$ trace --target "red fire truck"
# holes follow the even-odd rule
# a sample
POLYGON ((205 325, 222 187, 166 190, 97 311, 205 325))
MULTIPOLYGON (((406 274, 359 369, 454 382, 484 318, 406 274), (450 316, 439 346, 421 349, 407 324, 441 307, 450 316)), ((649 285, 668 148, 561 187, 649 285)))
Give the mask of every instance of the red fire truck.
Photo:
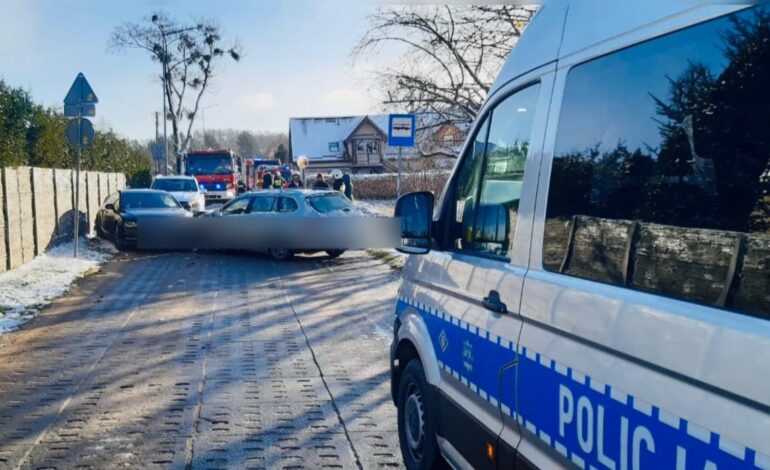
POLYGON ((233 198, 237 195, 240 181, 240 159, 230 150, 196 150, 187 152, 185 156, 185 174, 194 176, 200 187, 206 191, 206 200, 228 200, 233 198))

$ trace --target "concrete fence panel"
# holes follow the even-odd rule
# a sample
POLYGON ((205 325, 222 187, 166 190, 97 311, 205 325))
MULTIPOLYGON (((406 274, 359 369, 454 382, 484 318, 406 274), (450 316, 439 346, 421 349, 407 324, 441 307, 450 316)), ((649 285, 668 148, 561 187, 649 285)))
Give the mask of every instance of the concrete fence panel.
POLYGON ((73 232, 73 201, 72 170, 55 169, 54 172, 54 177, 56 197, 56 210, 57 226, 56 237, 57 241, 64 240, 71 237, 73 232))
POLYGON ((125 174, 121 173, 116 173, 117 183, 117 188, 121 190, 126 188, 126 179, 125 174))
POLYGON ((34 211, 35 233, 35 254, 39 255, 49 248, 55 239, 57 218, 56 213, 56 207, 54 183, 54 170, 45 168, 32 168, 32 183, 34 211))
POLYGON ((4 171, 0 168, 0 273, 5 271, 8 269, 7 264, 6 233, 7 226, 6 222, 7 218, 5 201, 6 201, 4 178, 4 171))
POLYGON ((100 198, 100 204, 104 202, 104 201, 111 193, 109 189, 108 181, 108 177, 106 173, 98 173, 98 182, 100 198))
POLYGON ((31 167, 18 167, 17 171, 19 194, 19 204, 21 217, 20 222, 22 257, 22 263, 30 262, 35 256, 35 228, 33 202, 32 173, 31 167))
POLYGON ((98 173, 94 172, 85 172, 86 177, 87 199, 87 204, 86 208, 88 216, 88 221, 91 231, 95 231, 95 220, 101 201, 99 192, 98 173))
POLYGON ((5 168, 3 171, 3 181, 6 194, 5 202, 6 228, 7 264, 9 269, 13 269, 23 264, 23 258, 21 228, 21 209, 18 179, 19 172, 14 168, 5 168))
MULTIPOLYGON (((74 221, 75 175, 72 170, 21 167, 0 169, 0 273, 21 266, 57 243, 72 238, 74 221)), ((80 234, 92 232, 97 211, 105 197, 125 185, 125 175, 116 173, 80 172, 79 208, 80 234)))
POLYGON ((117 177, 116 173, 107 173, 108 177, 110 193, 114 193, 115 192, 119 189, 117 185, 117 177))
MULTIPOLYGON (((78 206, 80 224, 79 233, 80 236, 84 236, 91 231, 90 230, 91 225, 89 223, 87 208, 87 188, 86 175, 84 171, 81 171, 79 175, 80 182, 78 195, 79 197, 79 202, 78 206)), ((77 181, 76 172, 72 171, 73 185, 73 197, 74 199, 75 185, 77 181)))

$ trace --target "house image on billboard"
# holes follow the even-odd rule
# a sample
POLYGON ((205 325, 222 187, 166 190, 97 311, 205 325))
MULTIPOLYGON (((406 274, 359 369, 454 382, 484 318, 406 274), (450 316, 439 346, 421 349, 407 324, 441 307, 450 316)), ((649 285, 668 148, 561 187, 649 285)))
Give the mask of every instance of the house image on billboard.
MULTIPOLYGON (((299 156, 307 156, 310 162, 309 167, 321 171, 325 171, 337 168, 349 173, 377 173, 385 171, 395 171, 398 149, 388 147, 388 114, 361 116, 291 118, 289 125, 289 153, 294 163, 299 156)), ((465 131, 451 124, 436 126, 428 126, 429 133, 420 132, 421 123, 426 121, 426 115, 418 115, 417 145, 413 148, 403 148, 403 158, 409 159, 419 156, 431 156, 434 152, 443 156, 450 155, 459 148, 465 131), (443 145, 433 145, 434 141, 443 145)))

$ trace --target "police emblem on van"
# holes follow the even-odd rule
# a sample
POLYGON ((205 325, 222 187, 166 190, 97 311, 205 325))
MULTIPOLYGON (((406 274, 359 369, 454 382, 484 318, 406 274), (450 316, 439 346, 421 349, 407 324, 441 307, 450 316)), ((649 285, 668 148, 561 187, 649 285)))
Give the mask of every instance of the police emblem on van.
POLYGON ((441 349, 442 352, 446 352, 446 351, 448 347, 448 341, 447 336, 443 328, 439 335, 438 340, 439 338, 439 345, 441 349))

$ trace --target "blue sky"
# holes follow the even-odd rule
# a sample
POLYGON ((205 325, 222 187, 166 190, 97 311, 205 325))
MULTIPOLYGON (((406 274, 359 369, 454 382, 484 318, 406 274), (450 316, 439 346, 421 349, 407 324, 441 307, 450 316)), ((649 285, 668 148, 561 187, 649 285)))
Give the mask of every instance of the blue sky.
MULTIPOLYGON (((245 53, 242 62, 225 64, 209 93, 204 98, 206 128, 235 128, 251 130, 287 131, 289 117, 361 114, 379 111, 380 107, 371 79, 374 70, 394 55, 386 53, 362 64, 354 63, 348 53, 366 28, 366 15, 378 7, 374 2, 289 0, 263 1, 205 0, 3 0, 4 25, 0 30, 0 75, 8 84, 28 89, 35 100, 50 106, 59 106, 78 71, 85 74, 100 100, 94 122, 99 129, 111 128, 123 135, 141 140, 154 136, 154 113, 162 104, 157 68, 146 54, 138 50, 116 53, 108 49, 108 41, 114 27, 125 21, 136 21, 155 11, 163 11, 184 19, 202 16, 218 19, 229 40, 239 40, 245 53)), ((200 131, 201 123, 198 118, 195 127, 200 131)))

